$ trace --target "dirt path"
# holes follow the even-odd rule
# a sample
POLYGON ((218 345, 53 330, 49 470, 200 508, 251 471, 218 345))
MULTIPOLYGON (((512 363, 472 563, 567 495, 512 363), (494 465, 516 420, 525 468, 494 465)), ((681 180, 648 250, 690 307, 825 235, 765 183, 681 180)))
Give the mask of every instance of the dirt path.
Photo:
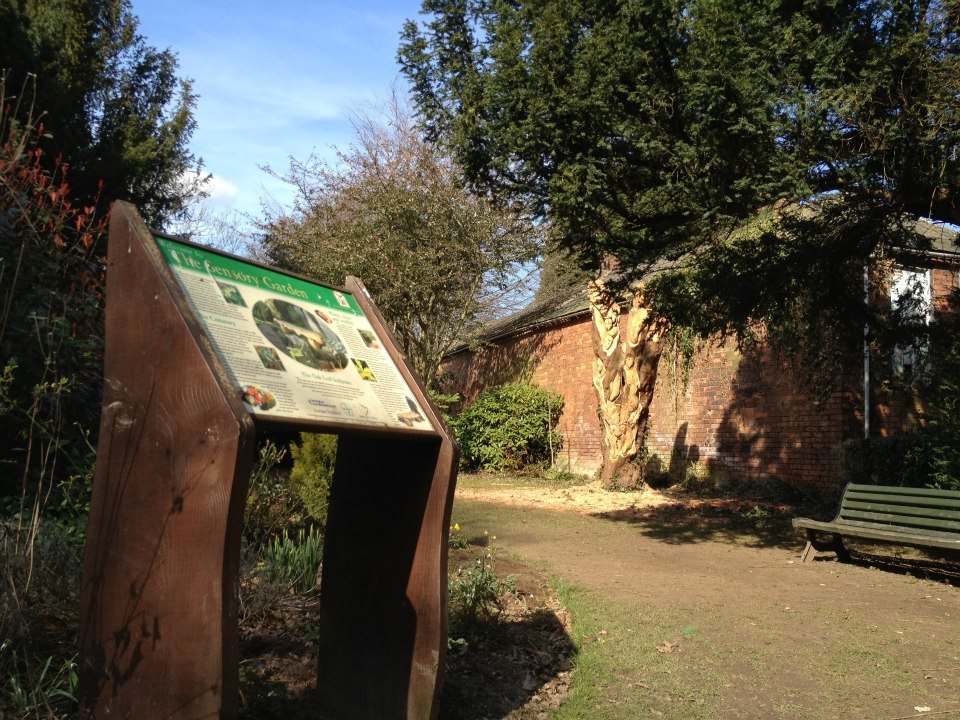
POLYGON ((563 497, 577 493, 573 488, 545 493, 493 488, 461 491, 453 515, 470 534, 490 530, 505 551, 534 562, 584 590, 579 602, 583 621, 598 634, 577 640, 582 652, 573 692, 558 717, 610 717, 853 718, 867 720, 919 716, 960 717, 960 591, 956 587, 857 564, 829 562, 799 564, 800 538, 762 523, 770 508, 736 505, 671 504, 667 498, 582 491, 579 501, 563 497), (605 665, 610 669, 592 679, 590 668, 605 665))

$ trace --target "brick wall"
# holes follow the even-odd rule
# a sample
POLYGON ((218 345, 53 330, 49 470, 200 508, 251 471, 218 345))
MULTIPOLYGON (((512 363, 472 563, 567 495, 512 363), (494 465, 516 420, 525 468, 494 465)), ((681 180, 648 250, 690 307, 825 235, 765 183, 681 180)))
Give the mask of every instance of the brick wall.
POLYGON ((763 349, 743 355, 731 344, 709 343, 696 352, 686 388, 665 356, 661 366, 651 410, 647 446, 664 468, 677 471, 677 464, 700 462, 712 468, 722 467, 737 477, 760 481, 776 478, 805 489, 812 494, 829 496, 837 490, 840 445, 845 438, 857 436, 862 420, 857 408, 861 396, 854 391, 838 392, 817 405, 795 382, 790 373, 781 368, 769 351, 763 349))
MULTIPOLYGON (((862 437, 862 378, 859 373, 842 384, 845 389, 816 404, 766 349, 743 355, 730 344, 709 343, 696 354, 688 385, 680 388, 665 359, 661 364, 650 415, 648 447, 667 469, 671 463, 696 461, 729 470, 733 475, 758 480, 778 478, 818 495, 830 496, 838 492, 840 447, 844 439, 862 437)), ((563 394, 566 404, 558 427, 565 443, 558 462, 580 472, 593 472, 601 463, 601 434, 592 379, 593 351, 589 316, 582 314, 547 329, 498 341, 475 352, 462 352, 444 364, 445 388, 460 392, 468 403, 485 387, 522 379, 563 394)), ((902 432, 913 395, 909 391, 900 399, 885 391, 879 378, 873 385, 874 407, 872 420, 875 435, 902 432)), ((957 285, 957 268, 945 265, 934 268, 932 285, 935 307, 942 307, 946 295, 957 285)), ((890 360, 876 357, 871 368, 878 378, 890 360)))

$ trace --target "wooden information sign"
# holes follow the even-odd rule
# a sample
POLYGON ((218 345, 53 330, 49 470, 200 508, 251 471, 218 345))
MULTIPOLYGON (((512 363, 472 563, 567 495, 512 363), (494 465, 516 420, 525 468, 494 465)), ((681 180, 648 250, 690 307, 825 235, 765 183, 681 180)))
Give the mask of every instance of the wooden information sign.
POLYGON ((325 534, 320 602, 317 713, 332 720, 430 719, 436 716, 446 648, 446 545, 457 465, 456 445, 360 282, 351 277, 341 289, 148 231, 133 206, 117 202, 112 210, 108 256, 104 401, 81 598, 81 715, 90 718, 232 718, 238 710, 238 596, 240 544, 246 495, 260 425, 337 433, 339 441, 325 534))

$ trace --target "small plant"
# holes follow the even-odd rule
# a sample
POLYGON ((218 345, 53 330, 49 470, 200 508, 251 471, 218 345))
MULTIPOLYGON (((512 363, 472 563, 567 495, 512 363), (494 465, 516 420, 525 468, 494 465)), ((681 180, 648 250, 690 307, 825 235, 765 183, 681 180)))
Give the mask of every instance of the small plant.
POLYGON ((463 465, 470 469, 482 469, 495 471, 519 469, 531 464, 550 465, 552 455, 560 448, 561 437, 554 429, 563 407, 563 398, 557 394, 528 384, 512 384, 489 388, 481 393, 471 405, 452 421, 452 425, 461 447, 463 465))
POLYGON ((476 632, 483 624, 495 621, 503 610, 502 596, 514 589, 514 579, 510 576, 500 579, 495 572, 495 552, 493 543, 497 538, 484 531, 488 539, 486 550, 472 566, 459 568, 448 580, 448 590, 450 613, 450 638, 459 638, 467 634, 476 632))
POLYGON ((268 544, 263 553, 263 575, 266 581, 275 587, 282 588, 293 594, 301 594, 312 590, 316 584, 318 570, 322 559, 322 536, 315 526, 310 526, 309 530, 299 529, 295 539, 291 538, 286 529, 268 544))
MULTIPOLYGON (((7 701, 5 705, 9 710, 12 718, 61 717, 66 710, 75 708, 77 703, 77 692, 79 681, 76 662, 72 659, 54 665, 54 657, 48 656, 35 677, 25 662, 18 663, 16 656, 4 663, 11 667, 19 667, 20 671, 9 676, 6 689, 7 701)), ((5 641, 0 648, 0 653, 5 653, 9 646, 9 641, 5 641)))
POLYGON ((585 484, 589 481, 589 477, 584 475, 578 474, 568 469, 564 469, 559 467, 551 467, 543 471, 542 477, 554 486, 561 487, 571 487, 585 484))
POLYGON ((243 539, 247 550, 255 555, 267 542, 284 528, 298 525, 303 521, 306 511, 302 499, 287 480, 281 465, 288 451, 268 440, 260 448, 258 461, 251 477, 246 507, 243 539))
POLYGON ((469 541, 465 534, 461 530, 459 523, 454 523, 449 527, 448 544, 449 548, 454 549, 466 549, 469 545, 469 541))

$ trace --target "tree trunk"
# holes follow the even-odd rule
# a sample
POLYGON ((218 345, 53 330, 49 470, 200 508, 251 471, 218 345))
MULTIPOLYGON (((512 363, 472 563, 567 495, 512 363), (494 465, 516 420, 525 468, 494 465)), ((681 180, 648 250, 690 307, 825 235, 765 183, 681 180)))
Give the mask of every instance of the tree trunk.
POLYGON ((588 290, 593 322, 594 363, 593 380, 598 400, 598 413, 601 424, 603 460, 601 479, 604 486, 614 488, 636 488, 643 484, 642 470, 635 461, 643 445, 662 346, 662 327, 650 310, 644 306, 643 290, 636 291, 627 314, 625 333, 620 331, 621 304, 605 284, 599 280, 590 282, 588 290))

